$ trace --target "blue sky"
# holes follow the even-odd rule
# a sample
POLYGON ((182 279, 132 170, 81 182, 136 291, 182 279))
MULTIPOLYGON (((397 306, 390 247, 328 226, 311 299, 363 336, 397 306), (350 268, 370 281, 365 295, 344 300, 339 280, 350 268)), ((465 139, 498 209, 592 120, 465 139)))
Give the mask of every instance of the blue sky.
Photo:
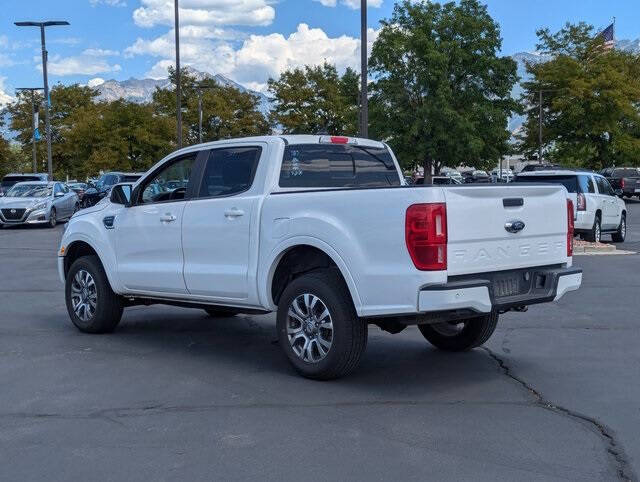
MULTIPOLYGON (((65 19, 72 24, 68 27, 53 27, 47 31, 51 82, 97 84, 102 79, 154 76, 161 77, 173 59, 173 0, 33 0, 27 1, 1 0, 2 12, 0 23, 0 101, 14 94, 13 87, 41 85, 39 30, 32 28, 17 28, 12 22, 22 20, 65 19)), ((181 0, 182 59, 184 63, 212 73, 221 73, 252 88, 263 90, 267 79, 290 67, 327 60, 341 68, 358 65, 359 10, 353 8, 360 0, 181 0)), ((501 24, 504 54, 533 50, 536 42, 535 30, 543 25, 557 31, 566 21, 576 22, 582 20, 601 28, 609 24, 613 16, 617 17, 617 38, 640 38, 640 10, 637 0, 616 0, 607 2, 592 0, 487 0, 490 13, 501 24)), ((394 0, 369 0, 369 28, 377 30, 380 19, 390 17, 394 0)))

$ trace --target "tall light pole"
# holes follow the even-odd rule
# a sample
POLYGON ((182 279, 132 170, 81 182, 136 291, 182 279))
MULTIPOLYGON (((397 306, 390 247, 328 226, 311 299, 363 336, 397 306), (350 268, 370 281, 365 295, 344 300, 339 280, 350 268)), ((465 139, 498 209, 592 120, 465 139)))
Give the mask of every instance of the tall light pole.
POLYGON ((53 180, 52 160, 51 141, 50 114, 50 100, 47 71, 47 63, 48 53, 46 49, 45 36, 45 28, 51 26, 66 26, 70 23, 66 21, 57 21, 35 22, 25 21, 27 22, 15 22, 15 25, 21 27, 39 27, 41 34, 42 59, 43 69, 44 91, 45 115, 46 134, 47 144, 47 159, 48 175, 50 180, 53 180))
POLYGON ((39 87, 35 88, 29 87, 22 87, 14 89, 17 91, 30 91, 31 96, 33 119, 32 148, 33 147, 33 161, 32 169, 34 173, 38 173, 37 164, 36 140, 38 125, 38 115, 39 107, 35 101, 35 92, 44 89, 39 87))
POLYGON ((177 114, 177 140, 178 148, 182 148, 182 123, 181 100, 181 78, 180 57, 179 34, 179 0, 174 0, 175 18, 175 39, 176 61, 176 92, 177 114))
POLYGON ((367 0, 361 0, 361 100, 360 123, 360 137, 364 138, 368 138, 368 87, 367 83, 368 71, 367 28, 367 0))

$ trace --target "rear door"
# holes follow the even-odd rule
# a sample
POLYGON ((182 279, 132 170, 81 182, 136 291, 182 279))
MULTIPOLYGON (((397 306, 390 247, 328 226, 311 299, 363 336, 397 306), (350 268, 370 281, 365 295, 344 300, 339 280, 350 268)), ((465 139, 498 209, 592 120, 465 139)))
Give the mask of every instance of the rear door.
POLYGON ((598 191, 598 195, 601 202, 602 218, 602 229, 606 230, 615 228, 619 223, 618 209, 614 191, 607 179, 598 175, 595 178, 598 191))
POLYGON ((558 264, 567 262, 567 194, 561 185, 553 184, 537 186, 514 183, 502 186, 452 186, 444 191, 447 209, 448 251, 448 274, 453 275, 505 270, 525 267, 558 264), (514 231, 513 225, 523 229, 514 231))
POLYGON ((249 299, 250 289, 250 272, 254 273, 258 270, 252 265, 251 253, 257 253, 258 233, 258 208, 265 186, 256 186, 254 180, 260 161, 267 154, 267 145, 263 143, 253 145, 232 145, 208 151, 202 174, 193 199, 185 208, 183 222, 184 279, 189 293, 222 301, 240 301, 249 299))

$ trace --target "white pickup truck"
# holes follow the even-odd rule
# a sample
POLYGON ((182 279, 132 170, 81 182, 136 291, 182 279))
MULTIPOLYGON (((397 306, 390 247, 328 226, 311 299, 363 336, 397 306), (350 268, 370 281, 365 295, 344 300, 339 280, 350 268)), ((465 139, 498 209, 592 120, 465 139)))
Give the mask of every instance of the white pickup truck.
POLYGON ((369 323, 393 333, 415 324, 430 343, 446 351, 464 351, 481 345, 492 335, 500 314, 510 310, 524 310, 530 304, 555 301, 581 285, 581 270, 572 268, 573 206, 561 185, 513 185, 407 186, 392 151, 384 143, 356 138, 321 136, 270 136, 221 141, 184 148, 163 159, 133 185, 117 184, 108 200, 75 214, 67 225, 58 254, 59 275, 65 284, 66 303, 71 320, 82 332, 99 333, 114 331, 126 306, 160 303, 202 308, 212 316, 276 312, 279 343, 294 367, 304 376, 321 379, 336 378, 355 369, 365 349, 369 323))

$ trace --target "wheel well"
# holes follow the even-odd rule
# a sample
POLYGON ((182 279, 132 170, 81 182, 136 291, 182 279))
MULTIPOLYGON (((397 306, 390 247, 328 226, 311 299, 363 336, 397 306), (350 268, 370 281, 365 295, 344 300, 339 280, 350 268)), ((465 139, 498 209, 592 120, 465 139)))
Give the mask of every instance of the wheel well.
POLYGON ((339 269, 330 256, 321 250, 312 246, 306 245, 300 245, 291 248, 282 256, 275 271, 271 285, 271 293, 274 304, 278 304, 281 296, 288 284, 294 279, 306 273, 319 269, 334 268, 339 275, 346 286, 346 283, 339 269))
POLYGON ((601 212, 599 209, 597 210, 596 210, 595 214, 598 218, 599 216, 601 220, 602 219, 601 212))
POLYGON ((97 256, 96 252, 88 243, 81 241, 76 241, 71 244, 68 248, 65 257, 64 266, 64 270, 65 278, 71 266, 75 261, 81 257, 93 255, 97 256))

